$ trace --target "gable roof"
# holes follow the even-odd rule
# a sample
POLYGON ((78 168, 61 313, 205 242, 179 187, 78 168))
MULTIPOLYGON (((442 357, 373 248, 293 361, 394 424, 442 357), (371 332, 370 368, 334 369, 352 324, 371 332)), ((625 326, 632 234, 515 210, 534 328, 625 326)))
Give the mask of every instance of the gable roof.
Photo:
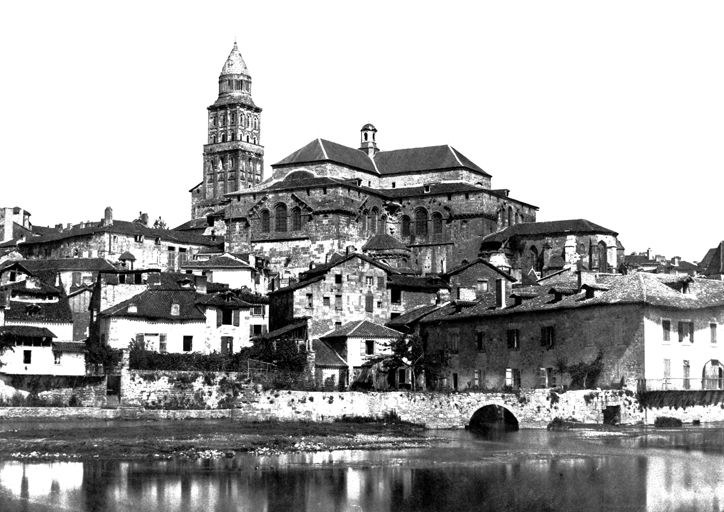
POLYGON ((111 271, 116 270, 114 266, 104 258, 59 258, 57 259, 30 259, 10 261, 0 267, 0 272, 12 267, 22 268, 27 274, 34 275, 38 273, 51 271, 55 272, 68 271, 111 271))
POLYGON ((363 251, 369 251, 398 250, 410 252, 410 250, 404 243, 390 235, 385 233, 379 233, 369 238, 362 248, 363 251))
POLYGON ((481 258, 477 258, 467 263, 462 264, 450 270, 441 276, 448 279, 451 276, 466 270, 476 265, 481 265, 491 270, 500 275, 511 282, 515 282, 516 280, 513 276, 501 270, 487 261, 481 258))
POLYGON ((68 299, 64 292, 42 281, 34 284, 33 288, 28 288, 29 280, 25 280, 3 285, 0 290, 10 290, 11 294, 10 301, 6 304, 5 317, 5 322, 47 322, 70 323, 73 319, 68 299), (12 300, 13 292, 19 292, 23 294, 38 297, 38 301, 26 300, 12 300), (53 297, 54 301, 43 300, 47 297, 53 297))
POLYGON ((420 320, 429 314, 441 307, 441 305, 435 304, 427 305, 418 306, 413 309, 408 311, 386 323, 386 326, 397 329, 406 327, 420 320))
POLYGON ((278 167, 308 163, 327 161, 366 171, 371 173, 378 174, 373 163, 366 153, 346 146, 323 139, 319 138, 309 143, 286 157, 271 167, 278 167))
POLYGON ((398 338, 400 334, 398 331, 366 320, 349 322, 330 332, 321 336, 320 339, 344 338, 351 337, 378 338, 398 338))
POLYGON ((541 222, 519 223, 498 232, 488 235, 482 239, 482 244, 494 242, 501 243, 513 237, 533 237, 545 235, 564 234, 586 234, 590 233, 617 236, 618 233, 589 221, 585 219, 572 219, 565 220, 541 222))
POLYGON ((43 327, 20 325, 5 325, 0 327, 0 335, 7 335, 12 337, 27 338, 54 338, 57 336, 48 329, 43 327))
POLYGON ((330 262, 316 267, 307 271, 300 273, 300 280, 306 280, 312 277, 326 274, 330 269, 354 258, 358 258, 385 271, 389 274, 399 274, 399 271, 366 255, 361 253, 354 252, 337 258, 332 258, 330 262))
POLYGON ((198 306, 200 295, 193 290, 161 290, 149 289, 107 309, 98 314, 103 317, 119 317, 174 321, 205 321, 205 315, 198 306), (171 315, 171 304, 179 304, 179 315, 171 315), (129 311, 131 305, 136 305, 136 313, 129 311))
POLYGON ((245 269, 254 270, 254 268, 247 263, 239 259, 228 254, 223 254, 223 255, 210 258, 207 260, 188 260, 181 265, 181 268, 196 269, 212 269, 216 268, 221 269, 245 269))
POLYGON ((313 349, 315 352, 315 366, 320 367, 331 367, 346 368, 348 365, 338 352, 336 351, 325 342, 316 338, 313 342, 313 349))

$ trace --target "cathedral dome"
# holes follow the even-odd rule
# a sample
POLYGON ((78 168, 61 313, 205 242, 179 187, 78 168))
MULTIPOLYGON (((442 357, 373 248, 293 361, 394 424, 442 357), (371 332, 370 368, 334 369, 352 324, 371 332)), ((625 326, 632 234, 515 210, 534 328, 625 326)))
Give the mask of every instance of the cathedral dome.
POLYGON ((235 41, 234 45, 221 71, 221 76, 226 75, 239 74, 248 75, 248 71, 246 65, 235 41))

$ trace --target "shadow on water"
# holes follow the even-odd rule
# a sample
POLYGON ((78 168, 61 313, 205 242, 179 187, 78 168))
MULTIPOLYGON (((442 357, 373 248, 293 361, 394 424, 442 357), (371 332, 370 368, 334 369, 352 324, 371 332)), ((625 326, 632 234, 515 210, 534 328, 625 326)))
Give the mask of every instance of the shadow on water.
POLYGON ((500 439, 505 433, 519 430, 519 424, 517 419, 509 410, 504 407, 496 405, 487 405, 477 410, 473 415, 466 429, 477 435, 481 435, 489 439, 500 439))

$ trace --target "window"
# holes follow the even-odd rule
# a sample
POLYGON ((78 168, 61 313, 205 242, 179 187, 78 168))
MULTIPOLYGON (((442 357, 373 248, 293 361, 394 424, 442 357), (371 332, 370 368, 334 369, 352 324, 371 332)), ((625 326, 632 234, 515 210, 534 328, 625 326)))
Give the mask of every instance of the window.
POLYGON ((385 289, 385 277, 383 276, 378 276, 377 283, 377 285, 378 289, 385 289))
POLYGON ((671 325, 671 321, 669 320, 662 320, 663 341, 670 341, 671 325))
POLYGON ((159 337, 159 352, 162 353, 166 353, 167 351, 167 335, 165 334, 160 334, 159 337))
POLYGON ((690 389, 690 363, 688 360, 684 360, 683 363, 683 388, 686 389, 690 389))
POLYGON ((373 285, 373 276, 365 276, 365 285, 368 287, 372 287, 373 285))
POLYGON ((285 204, 281 203, 275 207, 275 231, 280 232, 287 232, 287 209, 285 204))
POLYGON ((507 342, 507 346, 508 350, 519 350, 519 329, 511 329, 507 331, 506 336, 507 342))
POLYGON ((335 274, 334 279, 335 277, 335 285, 342 285, 343 281, 343 277, 342 274, 335 274))
POLYGON ((9 273, 9 282, 15 282, 17 278, 17 274, 16 271, 12 270, 9 273))
POLYGON ((138 234, 140 235, 135 235, 134 238, 135 242, 140 243, 142 243, 144 240, 144 235, 142 235, 138 234))
POLYGON ((443 227, 443 220, 442 215, 438 212, 434 212, 431 217, 432 223, 432 231, 433 235, 438 235, 436 236, 442 235, 443 227))
POLYGON ((256 305, 251 307, 251 314, 254 316, 263 316, 264 314, 264 306, 262 305, 256 305))
POLYGON ((223 309, 221 310, 222 314, 222 322, 221 320, 222 325, 232 325, 233 321, 233 310, 231 309, 223 309))
POLYGON ((481 371, 479 370, 474 370, 473 386, 476 388, 480 388, 481 376, 481 371))
POLYGON ((426 237, 428 233, 428 216, 427 211, 423 208, 418 208, 415 212, 415 235, 419 237, 426 237))
POLYGON ((457 353, 459 350, 459 340, 460 336, 458 332, 452 332, 448 340, 448 349, 453 353, 457 353))
POLYGON ((671 376, 671 360, 669 359, 664 359, 663 362, 663 368, 664 386, 664 390, 666 390, 669 383, 670 383, 669 380, 671 376))
POLYGON ((555 376, 553 368, 539 368, 538 373, 538 383, 539 387, 547 388, 548 387, 555 387, 555 376))
POLYGON ((31 364, 32 355, 32 351, 30 350, 24 350, 23 353, 23 364, 31 364))
POLYGON ((484 337, 484 333, 482 332, 477 332, 476 335, 476 349, 481 352, 485 352, 484 337))
POLYGON ((374 310, 374 297, 372 294, 368 294, 365 298, 365 311, 368 312, 373 312, 374 310))
POLYGON ((715 323, 710 323, 710 337, 712 345, 717 343, 717 324, 715 323))
POLYGON ((309 293, 306 295, 307 301, 307 306, 305 306, 309 309, 313 309, 313 294, 309 293))
POLYGON ((553 348, 555 337, 555 330, 554 326, 546 326, 541 328, 541 345, 547 349, 553 348))
POLYGON ((400 289, 396 288, 392 288, 390 291, 392 304, 401 304, 402 302, 402 292, 400 289))
POLYGON ((297 231, 302 229, 302 217, 301 208, 297 207, 294 207, 291 212, 292 222, 292 230, 297 231))
POLYGON ((520 388, 521 382, 520 374, 520 370, 515 368, 507 368, 505 375, 505 385, 515 389, 520 388))
POLYGON ((366 340, 365 343, 365 355, 373 355, 375 352, 375 344, 374 340, 366 340))
POLYGON ((175 303, 171 305, 171 315, 174 316, 179 316, 180 312, 180 305, 175 303))
POLYGON ((401 236, 404 237, 409 237, 411 233, 410 226, 411 228, 411 220, 409 216, 405 215, 402 217, 401 224, 401 236))
POLYGON ((221 351, 222 355, 225 355, 233 353, 233 337, 229 336, 221 336, 221 351))
POLYGON ((60 365, 61 363, 61 355, 63 355, 59 352, 53 352, 54 358, 54 364, 56 365, 60 365))
POLYGON ((339 295, 335 295, 335 310, 340 311, 343 309, 342 296, 342 295, 337 294, 339 295))
POLYGON ((488 291, 488 281, 483 279, 479 279, 477 280, 476 291, 476 295, 479 297, 488 291))
POLYGON ((194 336, 183 336, 183 351, 186 352, 192 352, 193 337, 194 336))
POLYGON ((694 339, 694 322, 678 322, 678 332, 679 342, 686 342, 693 343, 694 339))
POLYGON ((269 210, 264 209, 261 213, 260 215, 261 221, 261 231, 264 233, 269 233, 270 231, 270 214, 269 210))
POLYGON ((326 296, 324 297, 323 298, 323 305, 326 307, 330 307, 331 305, 330 301, 330 297, 326 296))

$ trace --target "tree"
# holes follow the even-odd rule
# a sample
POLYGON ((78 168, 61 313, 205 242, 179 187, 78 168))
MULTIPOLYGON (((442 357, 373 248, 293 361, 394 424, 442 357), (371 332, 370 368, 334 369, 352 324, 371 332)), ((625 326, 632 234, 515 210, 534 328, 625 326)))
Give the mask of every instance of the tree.
POLYGON ((392 353, 378 357, 376 362, 382 362, 387 367, 391 369, 405 368, 410 370, 412 391, 416 391, 416 385, 417 377, 425 372, 438 373, 443 360, 433 354, 426 354, 424 348, 424 343, 420 336, 413 334, 405 334, 394 340, 389 345, 392 353))
MULTIPOLYGON (((9 349, 13 351, 13 346, 15 345, 16 337, 9 333, 0 333, 0 356, 9 349)), ((3 366, 4 362, 3 364, 0 360, 0 366, 3 366)))
POLYGON ((576 389, 586 389, 595 385, 598 378, 603 368, 603 354, 600 349, 595 359, 588 363, 582 361, 567 367, 567 372, 569 373, 571 380, 571 388, 576 389))

